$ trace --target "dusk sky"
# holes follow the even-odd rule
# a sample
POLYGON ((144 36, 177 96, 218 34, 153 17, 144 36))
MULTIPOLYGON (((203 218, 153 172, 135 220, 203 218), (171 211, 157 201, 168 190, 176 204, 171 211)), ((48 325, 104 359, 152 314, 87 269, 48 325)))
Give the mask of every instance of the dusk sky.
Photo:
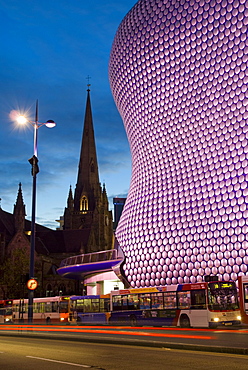
POLYGON ((137 0, 93 0, 89 1, 77 0, 44 0, 40 2, 31 0, 0 0, 1 39, 0 58, 0 109, 1 113, 0 124, 0 190, 1 206, 3 210, 12 213, 18 190, 18 184, 22 183, 23 196, 26 207, 27 218, 31 219, 31 198, 32 184, 31 167, 27 160, 33 155, 33 127, 29 124, 24 130, 10 120, 10 112, 14 110, 28 112, 30 121, 35 119, 35 101, 39 100, 39 123, 52 119, 58 124, 53 130, 42 126, 38 131, 38 155, 40 172, 37 176, 37 199, 36 222, 54 229, 60 225, 55 220, 62 216, 65 208, 70 185, 74 191, 76 183, 86 101, 87 76, 90 76, 91 100, 100 178, 101 184, 105 183, 111 209, 113 209, 113 196, 126 197, 129 189, 131 173, 131 159, 129 146, 123 124, 114 102, 110 89, 108 77, 108 64, 112 43, 119 24, 137 0))

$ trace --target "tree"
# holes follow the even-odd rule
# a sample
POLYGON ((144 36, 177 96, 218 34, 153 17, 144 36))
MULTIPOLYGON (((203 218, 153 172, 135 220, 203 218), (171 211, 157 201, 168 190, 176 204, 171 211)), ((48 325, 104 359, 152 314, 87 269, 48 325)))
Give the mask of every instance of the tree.
POLYGON ((16 298, 24 298, 25 292, 24 285, 26 283, 22 281, 22 276, 27 274, 29 270, 29 257, 26 248, 17 248, 12 251, 11 255, 5 261, 2 267, 2 273, 1 284, 5 287, 4 292, 5 290, 5 297, 3 297, 7 299, 16 298))

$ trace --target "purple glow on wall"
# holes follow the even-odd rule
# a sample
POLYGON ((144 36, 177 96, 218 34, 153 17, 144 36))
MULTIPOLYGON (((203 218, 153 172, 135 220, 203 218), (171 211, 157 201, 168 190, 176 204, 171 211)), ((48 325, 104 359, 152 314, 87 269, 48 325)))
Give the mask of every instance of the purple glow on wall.
POLYGON ((125 273, 131 285, 137 287, 176 283, 202 281, 204 275, 212 274, 221 276, 225 280, 237 280, 238 275, 246 275, 248 260, 248 185, 248 126, 247 122, 248 112, 248 40, 247 36, 248 14, 248 0, 204 0, 180 1, 140 0, 126 16, 120 25, 114 40, 110 58, 109 71, 111 87, 116 104, 123 119, 130 145, 132 156, 132 175, 129 193, 116 233, 117 238, 126 256, 125 273))

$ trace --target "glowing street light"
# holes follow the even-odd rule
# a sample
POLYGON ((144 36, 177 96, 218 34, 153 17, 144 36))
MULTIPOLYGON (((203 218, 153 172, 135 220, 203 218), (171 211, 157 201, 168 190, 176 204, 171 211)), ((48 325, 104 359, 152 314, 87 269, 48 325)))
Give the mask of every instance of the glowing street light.
POLYGON ((28 123, 26 122, 28 121, 26 117, 22 115, 21 114, 18 118, 17 116, 17 123, 22 124, 28 123))
MULTIPOLYGON (((41 126, 45 126, 49 128, 52 128, 56 126, 56 123, 52 120, 48 120, 47 122, 43 123, 38 122, 38 99, 36 102, 36 106, 35 121, 28 120, 25 116, 21 115, 16 116, 15 120, 20 124, 24 124, 29 123, 34 127, 34 153, 32 157, 28 160, 32 167, 33 186, 32 187, 32 209, 31 228, 31 232, 30 255, 29 278, 29 280, 34 279, 34 265, 35 243, 35 220, 36 214, 35 216, 36 210, 36 176, 39 171, 38 165, 37 150, 37 144, 38 130, 41 126)), ((28 316, 28 320, 31 324, 33 320, 33 306, 34 290, 29 288, 28 316)))

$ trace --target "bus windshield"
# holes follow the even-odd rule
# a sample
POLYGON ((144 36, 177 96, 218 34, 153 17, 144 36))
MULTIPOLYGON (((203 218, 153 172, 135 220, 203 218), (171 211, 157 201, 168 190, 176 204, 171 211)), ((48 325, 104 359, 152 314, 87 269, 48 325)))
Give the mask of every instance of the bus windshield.
POLYGON ((209 298, 209 309, 212 310, 222 311, 231 310, 235 310, 239 308, 237 290, 236 291, 236 286, 234 282, 210 282, 209 285, 208 300, 209 298))
POLYGON ((10 315, 8 316, 12 315, 12 309, 13 308, 9 307, 5 309, 5 313, 3 313, 7 316, 10 315))

